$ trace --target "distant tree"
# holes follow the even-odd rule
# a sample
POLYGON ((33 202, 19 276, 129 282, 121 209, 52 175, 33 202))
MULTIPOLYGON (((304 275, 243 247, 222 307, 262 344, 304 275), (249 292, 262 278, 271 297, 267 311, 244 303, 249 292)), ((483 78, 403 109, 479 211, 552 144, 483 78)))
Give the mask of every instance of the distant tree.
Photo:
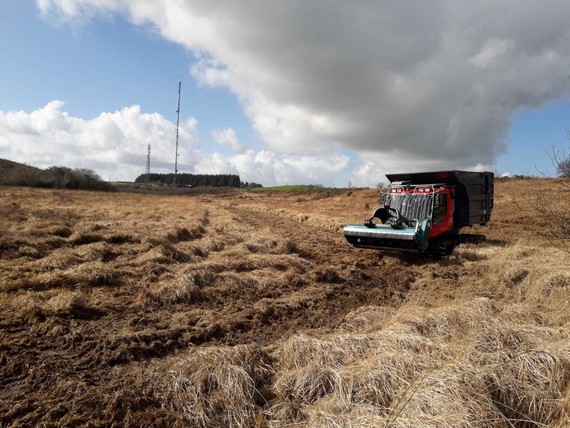
POLYGON ((92 170, 84 168, 73 169, 62 166, 52 166, 47 169, 46 172, 49 184, 53 187, 57 188, 74 189, 93 190, 112 191, 116 190, 111 184, 104 182, 98 174, 92 170))
POLYGON ((78 168, 74 170, 77 174, 79 174, 83 176, 89 181, 102 181, 102 178, 93 170, 85 168, 78 168))
MULTIPOLYGON (((552 145, 552 148, 550 156, 553 164, 556 168, 558 175, 563 178, 570 178, 570 154, 568 154, 562 150, 552 145)), ((570 128, 566 127, 566 134, 568 139, 570 140, 570 128)))
POLYGON ((389 186, 387 182, 381 181, 377 183, 375 187, 379 190, 383 191, 387 189, 388 189, 389 186))
MULTIPOLYGON (((551 192, 537 192, 533 199, 524 197, 531 207, 541 215, 541 217, 548 220, 547 225, 544 231, 545 236, 557 247, 570 253, 570 213, 566 206, 560 203, 560 199, 552 198, 551 192)), ((560 187, 570 189, 570 155, 568 155, 560 149, 553 145, 549 154, 553 165, 555 168, 560 178, 555 183, 560 187)), ((567 127, 566 132, 570 140, 570 131, 567 127)))
POLYGON ((557 167, 557 171, 559 176, 565 178, 570 178, 570 156, 569 156, 564 159, 558 161, 556 167, 557 167))
MULTIPOLYGON (((219 174, 215 175, 201 174, 191 174, 183 173, 177 175, 176 181, 177 185, 197 187, 200 186, 225 187, 240 187, 240 179, 238 175, 230 174, 219 174)), ((159 174, 153 173, 151 174, 144 174, 139 176, 135 179, 135 183, 143 183, 147 182, 158 183, 169 185, 174 182, 174 174, 159 174)))
POLYGON ((67 188, 72 180, 72 172, 71 168, 66 167, 62 166, 50 166, 46 171, 49 180, 53 187, 58 188, 67 188))
POLYGON ((252 182, 241 182, 238 187, 245 188, 259 188, 263 187, 261 184, 252 182))

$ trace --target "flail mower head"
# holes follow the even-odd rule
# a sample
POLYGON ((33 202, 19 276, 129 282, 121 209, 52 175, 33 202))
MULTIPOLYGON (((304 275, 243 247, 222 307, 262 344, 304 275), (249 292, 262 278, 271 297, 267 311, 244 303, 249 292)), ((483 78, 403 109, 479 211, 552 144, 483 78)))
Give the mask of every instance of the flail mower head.
POLYGON ((383 197, 384 206, 376 210, 370 219, 366 220, 363 225, 352 224, 345 227, 343 231, 345 237, 349 243, 358 248, 389 250, 394 250, 402 252, 413 252, 417 253, 426 251, 428 247, 428 240, 431 228, 431 210, 433 203, 433 195, 422 194, 421 200, 412 201, 413 196, 407 196, 405 202, 402 194, 399 201, 391 201, 389 197, 383 197), (401 213, 402 205, 411 207, 415 202, 416 207, 424 210, 418 213, 420 218, 409 219, 401 213), (380 219, 381 223, 375 223, 374 218, 380 219))

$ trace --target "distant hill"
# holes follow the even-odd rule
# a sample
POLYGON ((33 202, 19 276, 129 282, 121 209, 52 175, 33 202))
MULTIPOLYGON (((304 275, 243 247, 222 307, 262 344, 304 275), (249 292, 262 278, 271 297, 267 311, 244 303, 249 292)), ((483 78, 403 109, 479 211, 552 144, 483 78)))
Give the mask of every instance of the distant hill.
POLYGON ((44 171, 38 168, 27 165, 9 160, 5 159, 0 159, 0 172, 4 172, 10 170, 34 170, 40 172, 44 171))
POLYGON ((38 187, 51 187, 47 184, 48 178, 45 170, 5 159, 0 159, 0 184, 7 185, 18 185, 38 187), (41 184, 45 182, 45 186, 41 184))
POLYGON ((0 159, 0 185, 54 188, 93 190, 112 191, 116 190, 112 185, 102 180, 95 171, 88 169, 73 169, 62 166, 54 166, 50 167, 45 170, 5 159, 0 159))

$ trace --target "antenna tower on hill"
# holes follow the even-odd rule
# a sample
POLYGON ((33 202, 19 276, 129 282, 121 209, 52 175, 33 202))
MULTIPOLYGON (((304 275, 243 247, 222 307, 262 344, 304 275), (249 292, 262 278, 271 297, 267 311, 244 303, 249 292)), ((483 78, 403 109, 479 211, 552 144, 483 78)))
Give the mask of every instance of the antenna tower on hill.
POLYGON ((149 175, 150 173, 150 168, 151 150, 151 144, 149 143, 147 147, 148 151, 147 152, 147 158, 145 172, 146 178, 148 182, 150 179, 149 175))
POLYGON ((178 174, 177 164, 179 153, 178 155, 178 150, 179 128, 179 123, 180 105, 181 83, 181 75, 179 78, 178 95, 177 112, 176 110, 177 115, 176 128, 176 151, 175 160, 174 181, 174 185, 178 184, 177 183, 177 172, 178 174))

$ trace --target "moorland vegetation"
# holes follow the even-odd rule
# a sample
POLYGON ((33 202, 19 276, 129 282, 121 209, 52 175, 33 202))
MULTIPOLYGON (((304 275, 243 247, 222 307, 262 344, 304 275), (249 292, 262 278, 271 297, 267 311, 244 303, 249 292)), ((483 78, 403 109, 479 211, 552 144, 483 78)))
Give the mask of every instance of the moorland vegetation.
POLYGON ((339 232, 344 224, 367 218, 379 198, 376 190, 354 189, 336 192, 237 192, 214 195, 174 196, 9 187, 0 187, 0 398, 1 426, 53 426, 354 427, 567 427, 570 413, 570 256, 561 242, 568 242, 552 218, 537 213, 535 195, 548 195, 549 209, 568 221, 570 191, 555 179, 513 179, 497 181, 493 219, 486 228, 475 227, 468 232, 486 236, 480 243, 462 243, 451 255, 438 260, 350 248, 339 232))

